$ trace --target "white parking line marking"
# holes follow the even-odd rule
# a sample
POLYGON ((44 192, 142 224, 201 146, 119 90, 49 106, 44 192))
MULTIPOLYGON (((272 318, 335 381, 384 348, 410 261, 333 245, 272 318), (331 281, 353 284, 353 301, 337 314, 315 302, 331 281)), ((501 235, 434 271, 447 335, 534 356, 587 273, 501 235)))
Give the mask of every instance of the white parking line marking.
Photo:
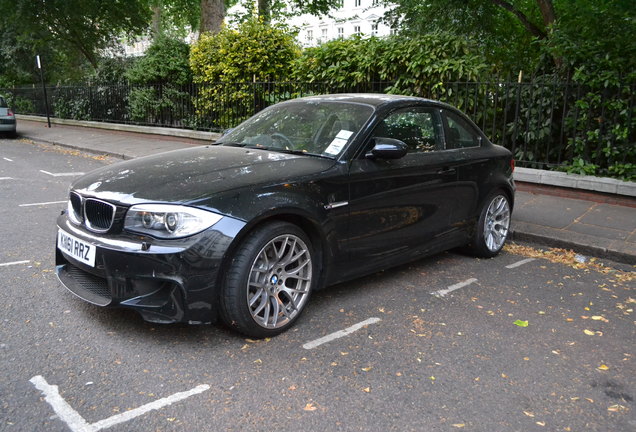
POLYGON ((26 264, 30 262, 30 260, 22 260, 24 261, 19 261, 3 263, 0 263, 0 267, 10 266, 15 265, 26 264))
POLYGON ((9 162, 13 162, 13 160, 5 157, 3 157, 3 159, 9 162))
POLYGON ((117 424, 125 422, 153 410, 158 410, 164 407, 185 399, 191 396, 207 391, 210 387, 209 385, 200 385, 188 391, 180 392, 144 405, 135 409, 116 415, 104 420, 101 420, 91 425, 93 431, 97 431, 111 427, 117 424))
POLYGON ((431 293, 431 295, 438 297, 443 297, 450 293, 451 292, 459 289, 469 285, 477 281, 477 279, 476 278, 472 278, 467 280, 450 286, 446 289, 436 291, 431 293))
POLYGON ((43 377, 38 375, 30 379, 30 381, 34 386, 44 394, 46 402, 50 405, 61 420, 74 432, 87 432, 92 431, 91 425, 64 400, 60 395, 58 390, 58 386, 54 385, 49 385, 43 377))
POLYGON ((61 173, 52 173, 44 170, 40 170, 40 172, 54 177, 71 176, 77 176, 85 174, 83 173, 85 172, 81 172, 61 173))
POLYGON ((527 258, 509 265, 507 266, 506 267, 506 268, 511 269, 515 268, 530 262, 535 260, 535 258, 527 258))
POLYGON ((368 325, 376 323, 382 320, 376 317, 373 317, 353 325, 343 330, 338 331, 325 336, 315 340, 309 342, 303 345, 303 348, 309 350, 334 340, 348 335, 368 325))
POLYGON ((34 203, 24 204, 20 204, 19 207, 24 207, 37 206, 48 205, 65 203, 68 201, 55 201, 53 202, 48 202, 34 203))
POLYGON ((0 177, 0 180, 13 180, 13 178, 11 177, 0 177))
POLYGON ((121 413, 95 423, 90 424, 61 397, 58 390, 58 386, 54 385, 49 385, 43 377, 39 375, 31 378, 30 382, 44 394, 46 402, 50 404, 53 409, 60 419, 70 428, 72 432, 96 432, 130 420, 153 410, 157 410, 197 394, 207 391, 211 387, 208 385, 200 385, 188 391, 176 393, 170 396, 154 401, 132 410, 121 413))

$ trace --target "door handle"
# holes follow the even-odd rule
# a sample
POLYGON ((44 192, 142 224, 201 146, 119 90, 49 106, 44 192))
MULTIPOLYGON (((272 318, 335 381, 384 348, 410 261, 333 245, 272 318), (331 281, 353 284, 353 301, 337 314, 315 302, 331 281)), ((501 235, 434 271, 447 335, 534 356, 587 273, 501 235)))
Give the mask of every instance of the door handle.
POLYGON ((448 175, 457 173, 455 168, 443 168, 438 171, 437 170, 437 174, 442 175, 448 175))

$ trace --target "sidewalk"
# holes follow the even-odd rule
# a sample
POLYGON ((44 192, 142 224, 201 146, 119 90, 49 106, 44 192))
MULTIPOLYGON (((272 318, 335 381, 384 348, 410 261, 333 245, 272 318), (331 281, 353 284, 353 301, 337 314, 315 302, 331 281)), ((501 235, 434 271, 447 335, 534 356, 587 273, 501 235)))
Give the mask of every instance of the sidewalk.
MULTIPOLYGON (((610 196, 577 191, 570 189, 565 193, 557 188, 551 191, 524 182, 518 186, 512 224, 513 239, 533 242, 548 246, 572 249, 579 253, 629 264, 636 265, 636 197, 622 197, 614 199, 610 196)), ((19 120, 18 125, 19 137, 85 151, 127 159, 209 143, 209 139, 204 140, 72 126, 54 124, 50 130, 45 123, 19 120)))

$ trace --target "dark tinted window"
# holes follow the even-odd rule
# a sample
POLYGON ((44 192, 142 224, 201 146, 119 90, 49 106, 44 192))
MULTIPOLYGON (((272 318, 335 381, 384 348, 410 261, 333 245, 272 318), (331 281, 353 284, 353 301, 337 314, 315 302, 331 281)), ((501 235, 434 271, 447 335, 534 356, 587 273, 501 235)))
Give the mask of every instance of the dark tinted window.
POLYGON ((480 134, 467 122, 464 119, 452 112, 445 111, 446 127, 446 147, 450 149, 455 148, 460 148, 475 147, 480 145, 480 134))
POLYGON ((0 97, 0 107, 7 108, 8 106, 4 98, 2 97, 0 97))
POLYGON ((372 136, 377 137, 386 137, 400 140, 407 144, 410 152, 429 152, 443 149, 443 145, 441 139, 441 126, 438 115, 433 109, 415 108, 410 108, 406 109, 402 109, 392 113, 377 126, 372 136))

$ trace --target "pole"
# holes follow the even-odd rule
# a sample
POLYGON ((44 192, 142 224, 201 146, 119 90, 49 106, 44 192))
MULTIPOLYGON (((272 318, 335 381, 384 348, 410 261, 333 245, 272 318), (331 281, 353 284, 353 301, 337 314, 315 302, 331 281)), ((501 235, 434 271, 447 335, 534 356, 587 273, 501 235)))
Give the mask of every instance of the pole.
POLYGON ((51 128, 50 116, 49 111, 48 100, 47 95, 46 88, 43 75, 43 71, 39 55, 37 55, 36 58, 37 66, 40 72, 41 83, 42 85, 44 97, 44 98, 47 120, 48 127, 51 128))

